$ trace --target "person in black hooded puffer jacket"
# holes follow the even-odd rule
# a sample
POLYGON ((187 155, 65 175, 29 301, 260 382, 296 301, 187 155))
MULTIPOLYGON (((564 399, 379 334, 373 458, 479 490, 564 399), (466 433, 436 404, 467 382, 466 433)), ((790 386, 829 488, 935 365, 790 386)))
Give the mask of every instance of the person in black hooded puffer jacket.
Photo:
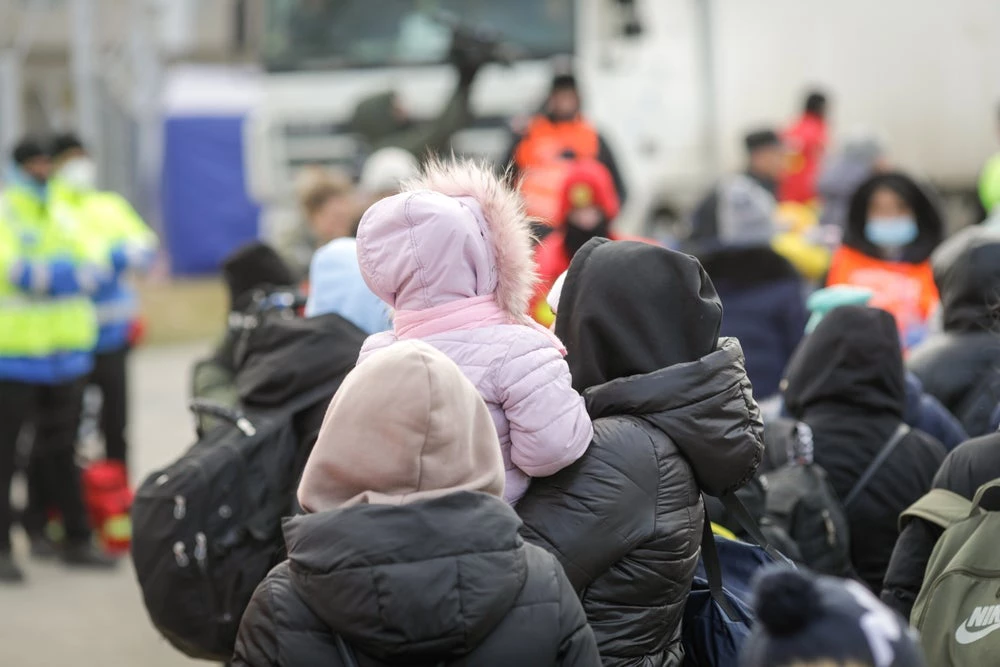
MULTIPOLYGON (((786 373, 784 396, 787 408, 794 418, 805 423, 812 429, 815 462, 822 466, 841 501, 845 500, 861 476, 902 424, 906 395, 902 357, 896 323, 891 314, 880 309, 846 305, 830 312, 797 350, 786 373)), ((930 489, 933 478, 946 454, 943 444, 913 428, 902 439, 847 510, 851 540, 851 559, 858 577, 878 595, 898 536, 898 515, 930 489)))
POLYGON ((941 299, 943 332, 932 336, 912 351, 907 366, 922 381, 924 390, 935 397, 959 419, 972 438, 990 432, 992 412, 1000 400, 1000 276, 1000 230, 988 227, 973 227, 958 233, 939 248, 932 257, 932 268, 941 299))
POLYGON ((750 482, 763 454, 763 428, 738 340, 718 338, 723 308, 708 276, 694 257, 643 243, 597 239, 588 242, 573 259, 557 303, 556 333, 565 343, 574 388, 582 393, 594 423, 595 439, 579 461, 550 477, 535 479, 517 506, 526 540, 550 550, 561 562, 594 630, 604 665, 677 666, 684 662, 679 628, 698 559, 705 517, 701 492, 722 495, 750 482))

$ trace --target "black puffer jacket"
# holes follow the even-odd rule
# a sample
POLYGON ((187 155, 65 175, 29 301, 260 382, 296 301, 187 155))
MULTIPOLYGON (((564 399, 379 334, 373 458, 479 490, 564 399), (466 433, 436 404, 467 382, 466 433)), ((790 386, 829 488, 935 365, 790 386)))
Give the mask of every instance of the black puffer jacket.
POLYGON ((524 537, 556 554, 582 601, 605 665, 680 665, 683 657, 680 644, 680 623, 698 558, 704 515, 700 491, 719 494, 739 487, 751 478, 762 455, 762 426, 737 340, 717 338, 722 312, 712 284, 695 258, 641 243, 590 241, 574 258, 558 305, 557 332, 566 344, 575 387, 583 393, 594 423, 595 439, 580 461, 550 477, 535 479, 517 509, 525 523, 524 537))
POLYGON ((524 543, 518 533, 520 520, 500 499, 480 493, 462 492, 403 506, 366 505, 289 519, 284 529, 290 559, 273 570, 257 590, 241 624, 233 665, 237 667, 347 667, 336 643, 339 634, 360 667, 385 665, 592 666, 599 663, 592 633, 558 563, 542 549, 524 543))
POLYGON ((939 248, 932 259, 935 281, 941 296, 944 332, 933 336, 911 352, 907 366, 922 380, 924 391, 934 396, 960 420, 971 437, 980 436, 989 431, 991 413, 1000 401, 1000 273, 1000 229, 976 227, 962 231, 939 248))
MULTIPOLYGON (((884 602, 908 618, 924 580, 924 576, 932 551, 943 531, 940 527, 917 517, 909 521, 900 536, 892 556, 881 597, 884 602)), ((933 480, 933 487, 948 490, 972 500, 979 487, 1000 477, 1000 434, 991 434, 962 444, 948 455, 933 480)), ((994 496, 986 496, 984 506, 991 510, 1000 510, 1000 506, 995 504, 994 496)))
MULTIPOLYGON (((831 483, 843 501, 902 422, 905 400, 904 370, 896 325, 892 315, 879 309, 849 306, 833 310, 803 343, 791 361, 786 376, 785 403, 793 416, 809 425, 813 434, 815 461, 825 469, 831 483)), ((848 510, 852 562, 859 577, 877 594, 880 590, 898 534, 897 521, 900 513, 930 489, 931 482, 946 453, 940 442, 914 429, 907 434, 848 510)))

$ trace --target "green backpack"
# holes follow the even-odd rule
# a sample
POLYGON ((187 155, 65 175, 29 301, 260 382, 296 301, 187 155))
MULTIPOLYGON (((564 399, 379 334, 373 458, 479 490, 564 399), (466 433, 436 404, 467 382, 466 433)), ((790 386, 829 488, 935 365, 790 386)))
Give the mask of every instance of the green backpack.
POLYGON ((989 489, 1000 489, 1000 478, 979 488, 972 502, 956 493, 935 488, 902 513, 900 520, 903 525, 908 518, 918 517, 946 529, 931 554, 923 584, 912 611, 911 622, 921 633, 921 642, 929 664, 938 667, 977 667, 997 664, 1000 653, 1000 512, 985 511, 979 504, 989 489))

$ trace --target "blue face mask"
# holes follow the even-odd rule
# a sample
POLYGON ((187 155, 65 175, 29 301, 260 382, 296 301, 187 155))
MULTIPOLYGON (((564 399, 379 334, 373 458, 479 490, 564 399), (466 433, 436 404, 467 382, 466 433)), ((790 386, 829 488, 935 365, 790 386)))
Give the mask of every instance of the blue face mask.
POLYGON ((896 217, 879 217, 869 219, 865 227, 865 236, 871 243, 882 248, 901 248, 913 243, 919 235, 919 231, 916 221, 910 216, 898 216, 896 217))

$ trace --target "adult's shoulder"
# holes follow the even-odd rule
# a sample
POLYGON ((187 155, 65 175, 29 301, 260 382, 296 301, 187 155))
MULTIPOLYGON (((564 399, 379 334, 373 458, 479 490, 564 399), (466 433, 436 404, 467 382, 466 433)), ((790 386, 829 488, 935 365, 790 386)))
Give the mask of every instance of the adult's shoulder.
POLYGON ((952 491, 971 499, 977 489, 983 484, 1000 477, 1000 433, 994 433, 972 439, 960 445, 948 454, 934 478, 934 486, 952 491))

